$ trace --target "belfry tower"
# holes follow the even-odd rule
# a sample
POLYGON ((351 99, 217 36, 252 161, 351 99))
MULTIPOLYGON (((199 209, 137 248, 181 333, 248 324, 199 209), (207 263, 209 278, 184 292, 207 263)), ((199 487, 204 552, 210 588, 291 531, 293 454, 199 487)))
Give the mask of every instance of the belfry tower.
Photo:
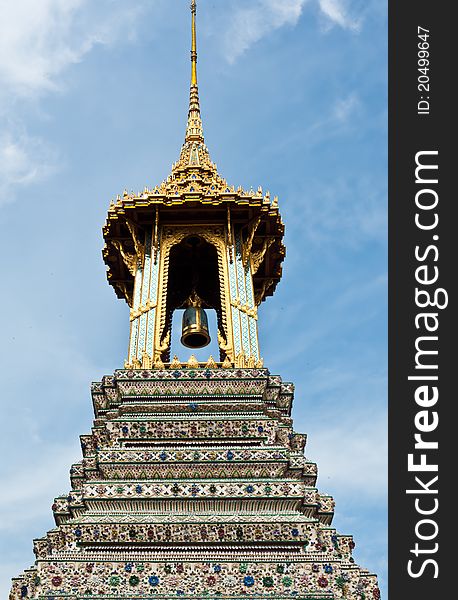
POLYGON ((126 368, 158 368, 170 362, 171 323, 173 310, 189 306, 195 296, 199 305, 216 310, 219 357, 214 357, 225 367, 260 367, 262 363, 259 351, 257 328, 257 307, 266 296, 272 294, 281 276, 281 265, 285 252, 282 242, 284 227, 279 214, 277 198, 272 199, 260 190, 247 192, 229 185, 219 174, 205 144, 201 117, 197 82, 195 17, 196 5, 192 3, 192 42, 191 61, 192 69, 188 118, 185 139, 179 158, 166 181, 152 189, 146 188, 140 196, 126 194, 110 206, 104 232, 106 244, 103 254, 108 268, 108 279, 118 296, 125 299, 130 307, 131 330, 126 368))
POLYGON ((377 600, 380 596, 375 576, 354 564, 352 537, 338 534, 332 526, 334 501, 316 489, 317 465, 303 456, 307 436, 293 432, 291 414, 294 387, 263 367, 257 335, 257 306, 273 292, 280 278, 285 249, 282 242, 284 228, 276 200, 260 189, 248 191, 227 184, 212 162, 204 140, 197 83, 196 4, 193 0, 190 102, 185 140, 178 160, 165 182, 136 196, 125 193, 110 205, 103 230, 108 281, 130 307, 130 339, 125 367, 91 386, 95 417, 91 433, 81 437, 83 459, 70 468, 71 491, 55 499, 52 508, 57 526, 34 543, 35 564, 14 580, 9 600, 61 600, 232 599, 326 599, 377 600), (170 355, 172 316, 176 309, 184 309, 181 342, 191 350, 189 360, 184 364, 170 355), (204 347, 213 336, 218 341, 219 355, 199 364, 191 349, 204 347), (209 330, 206 308, 216 311, 216 331, 209 330))

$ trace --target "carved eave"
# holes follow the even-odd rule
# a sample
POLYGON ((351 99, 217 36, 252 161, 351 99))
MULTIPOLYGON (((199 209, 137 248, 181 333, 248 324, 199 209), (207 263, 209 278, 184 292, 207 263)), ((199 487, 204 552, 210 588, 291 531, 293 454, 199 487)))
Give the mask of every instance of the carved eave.
POLYGON ((138 255, 138 247, 142 245, 146 229, 150 231, 158 214, 159 224, 227 224, 227 213, 229 208, 231 224, 242 228, 246 243, 245 254, 251 262, 256 303, 258 304, 268 296, 272 295, 281 277, 285 248, 282 242, 284 227, 279 211, 277 199, 271 200, 269 193, 263 194, 262 189, 248 191, 231 187, 215 172, 210 178, 200 169, 184 168, 180 176, 180 169, 175 167, 167 181, 152 190, 146 188, 142 194, 125 194, 110 206, 103 232, 105 243, 103 257, 107 267, 107 278, 119 298, 124 298, 131 306, 134 281, 134 260, 136 252, 140 262, 144 258, 138 255))

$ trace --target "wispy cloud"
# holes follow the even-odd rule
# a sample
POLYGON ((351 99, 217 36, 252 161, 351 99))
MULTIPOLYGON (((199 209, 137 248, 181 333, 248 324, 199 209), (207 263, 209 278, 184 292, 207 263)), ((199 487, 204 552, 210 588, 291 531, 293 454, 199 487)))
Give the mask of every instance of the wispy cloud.
POLYGON ((350 247, 356 247, 367 241, 386 242, 387 225, 386 202, 386 190, 380 187, 379 181, 375 182, 373 177, 366 175, 362 175, 357 179, 340 176, 335 180, 319 182, 309 181, 307 187, 302 193, 297 195, 298 200, 294 202, 294 210, 298 219, 292 223, 291 227, 293 235, 301 235, 310 243, 318 247, 331 242, 350 247))
MULTIPOLYGON (((273 304, 262 307, 262 318, 264 323, 282 323, 282 327, 276 334, 275 341, 268 334, 264 340, 264 329, 261 327, 261 336, 266 359, 271 368, 281 372, 291 364, 306 357, 310 360, 319 345, 334 338, 337 330, 347 333, 352 330, 357 330, 374 319, 373 306, 380 307, 380 297, 386 294, 386 274, 379 274, 367 281, 351 279, 338 284, 337 289, 331 287, 331 293, 323 285, 323 292, 318 296, 313 298, 308 288, 306 296, 302 290, 298 293, 299 299, 286 305, 285 311, 280 305, 273 304), (315 315, 310 321, 304 321, 303 327, 297 328, 297 316, 304 313, 315 315), (278 346, 282 347, 282 353, 277 352, 278 346), (294 331, 294 337, 290 334, 294 331)), ((345 390, 350 378, 353 382, 357 379, 351 371, 345 368, 313 371, 309 364, 305 364, 307 371, 307 393, 317 395, 327 390, 335 389, 340 382, 345 390)), ((296 279, 303 275, 303 271, 296 271, 296 279)), ((337 404, 341 403, 335 394, 337 404)), ((329 355, 328 363, 332 360, 329 355)))
POLYGON ((345 97, 337 100, 333 109, 333 113, 332 115, 334 119, 340 122, 347 122, 358 108, 360 105, 360 101, 358 96, 355 92, 351 92, 345 97))
POLYGON ((322 491, 340 496, 385 496, 387 487, 387 448, 386 417, 385 413, 372 411, 370 415, 364 415, 363 411, 354 411, 352 418, 341 418, 338 424, 334 423, 309 432, 308 454, 311 459, 317 461, 319 466, 318 488, 322 491))
POLYGON ((319 469, 318 485, 320 490, 343 497, 367 496, 372 498, 385 496, 387 483, 387 450, 386 373, 383 367, 362 361, 357 364, 347 364, 344 359, 310 369, 307 374, 307 379, 298 382, 299 389, 305 395, 300 406, 296 406, 295 427, 299 431, 302 425, 309 434, 306 450, 307 456, 318 463, 319 469))
POLYGON ((134 37, 139 18, 147 5, 146 0, 134 0, 128 3, 100 0, 96 2, 84 0, 15 0, 0 3, 0 203, 12 199, 16 190, 23 188, 44 179, 58 167, 58 154, 45 140, 29 135, 19 114, 27 111, 28 103, 48 93, 62 89, 61 76, 71 65, 79 62, 97 45, 106 45, 122 40, 130 40, 134 37), (17 124, 14 128, 10 126, 11 119, 17 124))
POLYGON ((127 3, 83 0, 16 0, 2 3, 0 15, 0 79, 3 89, 21 96, 28 96, 59 87, 58 76, 70 65, 78 62, 97 44, 108 44, 120 39, 130 39, 134 35, 136 22, 142 12, 144 3, 137 1, 127 3))
POLYGON ((355 18, 351 16, 348 6, 341 0, 319 0, 319 6, 323 14, 326 18, 328 27, 335 25, 337 25, 345 29, 356 31, 361 27, 361 19, 355 18))
POLYGON ((224 36, 224 46, 227 60, 232 63, 255 43, 272 31, 286 25, 295 25, 300 17, 303 7, 307 0, 283 0, 279 3, 272 0, 255 0, 236 8, 224 36))
POLYGON ((250 0, 244 2, 234 10, 228 27, 223 38, 225 53, 227 60, 232 63, 255 43, 272 32, 284 26, 295 26, 299 20, 306 5, 317 4, 319 12, 326 29, 336 25, 345 29, 356 31, 360 28, 360 20, 353 18, 350 14, 349 9, 342 0, 250 0))
POLYGON ((57 168, 57 151, 42 139, 28 135, 22 126, 18 128, 10 128, 0 131, 0 206, 11 200, 13 191, 19 186, 24 186, 39 182, 44 179, 57 168))
MULTIPOLYGON (((297 219, 291 219, 290 232, 294 235, 300 235, 316 247, 331 243, 354 248, 368 241, 385 244, 387 233, 387 209, 386 202, 387 192, 384 173, 373 169, 367 172, 363 171, 356 176, 356 170, 349 170, 350 175, 341 174, 325 179, 317 179, 312 175, 307 179, 307 184, 299 193, 295 193, 289 201, 297 219)), ((356 92, 350 92, 345 96, 337 99, 320 118, 306 128, 294 132, 282 141, 282 146, 277 146, 276 151, 289 144, 301 146, 305 152, 310 153, 334 140, 341 144, 341 148, 345 148, 342 142, 349 143, 352 135, 358 135, 367 116, 367 109, 356 92)), ((380 169, 384 168, 381 162, 380 169)))
POLYGON ((296 144, 300 142, 306 145, 306 149, 310 151, 315 147, 324 142, 340 136, 347 135, 356 128, 364 112, 364 106, 356 92, 352 91, 341 98, 337 98, 331 106, 324 109, 320 117, 310 124, 305 130, 299 129, 282 141, 282 146, 284 147, 292 143, 296 144))

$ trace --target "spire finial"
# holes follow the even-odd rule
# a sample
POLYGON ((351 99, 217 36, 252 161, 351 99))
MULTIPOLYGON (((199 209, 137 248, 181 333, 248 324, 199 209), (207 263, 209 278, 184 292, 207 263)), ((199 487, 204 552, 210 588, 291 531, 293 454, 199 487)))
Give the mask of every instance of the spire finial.
POLYGON ((191 0, 192 30, 191 59, 191 74, 190 97, 187 128, 185 139, 186 142, 193 141, 202 142, 204 141, 202 124, 200 112, 200 105, 198 93, 197 76, 197 57, 196 24, 196 0, 191 0))
POLYGON ((197 85, 197 53, 196 30, 196 0, 191 1, 192 27, 192 35, 191 58, 191 85, 193 86, 197 85))

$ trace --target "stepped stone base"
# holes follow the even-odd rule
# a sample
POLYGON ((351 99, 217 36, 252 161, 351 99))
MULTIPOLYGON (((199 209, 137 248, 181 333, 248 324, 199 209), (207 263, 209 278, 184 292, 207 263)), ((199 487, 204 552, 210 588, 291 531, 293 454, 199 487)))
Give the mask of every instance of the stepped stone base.
POLYGON ((354 544, 351 536, 339 535, 331 525, 335 501, 329 496, 319 493, 316 487, 317 466, 303 456, 307 436, 293 432, 291 414, 293 387, 265 369, 167 368, 159 370, 121 370, 91 386, 95 417, 91 434, 81 436, 83 460, 71 467, 71 490, 68 495, 56 498, 52 507, 57 527, 35 542, 36 565, 14 580, 9 600, 76 600, 217 599, 272 599, 295 598, 305 600, 332 599, 377 600, 380 596, 375 575, 357 566, 351 555, 354 544))

